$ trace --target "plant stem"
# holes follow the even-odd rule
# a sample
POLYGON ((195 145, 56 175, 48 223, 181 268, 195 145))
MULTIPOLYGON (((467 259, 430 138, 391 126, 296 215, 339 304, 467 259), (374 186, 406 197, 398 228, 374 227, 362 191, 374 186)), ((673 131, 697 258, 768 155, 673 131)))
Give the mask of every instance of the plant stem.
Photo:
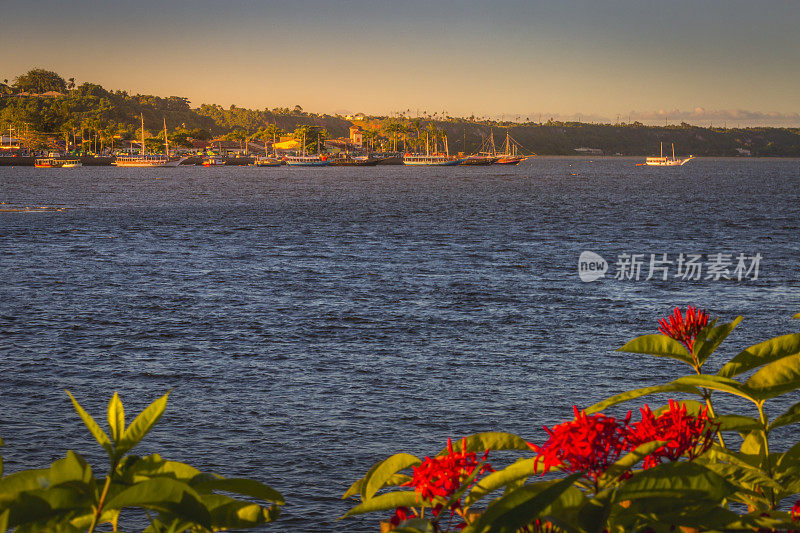
POLYGON ((106 481, 98 503, 98 505, 95 513, 90 527, 88 533, 93 533, 96 526, 99 518, 102 512, 104 501, 107 495, 110 486, 111 480, 111 474, 106 476, 106 481))
MULTIPOLYGON (((716 418, 715 414, 711 400, 711 391, 704 389, 704 392, 703 396, 706 402, 709 417, 716 418)), ((716 431, 719 442, 723 449, 727 449, 720 430, 716 431)))
MULTIPOLYGON (((764 464, 766 468, 766 473, 771 479, 773 476, 771 465, 770 453, 768 437, 768 420, 763 409, 764 401, 759 401, 757 405, 759 411, 760 419, 762 426, 762 433, 764 444, 764 464)), ((776 506, 774 489, 769 488, 770 506, 770 510, 775 510, 776 506)))

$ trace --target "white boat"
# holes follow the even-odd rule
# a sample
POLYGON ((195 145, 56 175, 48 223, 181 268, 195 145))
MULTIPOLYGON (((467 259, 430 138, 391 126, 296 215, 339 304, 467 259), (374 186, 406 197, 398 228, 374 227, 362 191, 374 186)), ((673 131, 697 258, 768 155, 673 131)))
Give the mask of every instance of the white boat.
POLYGON ((326 166, 330 163, 323 156, 318 155, 314 156, 287 156, 285 159, 287 165, 292 166, 326 166))
POLYGON ((62 168, 70 168, 81 167, 83 166, 81 161, 77 160, 65 160, 62 165, 62 168))
MULTIPOLYGON (((426 131, 426 154, 405 154, 403 157, 403 164, 406 166, 454 166, 460 163, 462 159, 449 155, 449 151, 446 134, 444 137, 445 153, 430 153, 430 149, 428 136, 426 131)), ((436 136, 434 138, 434 152, 438 152, 438 148, 436 136)))
POLYGON ((173 160, 168 157, 169 149, 166 125, 165 119, 164 122, 165 148, 165 155, 157 154, 146 154, 144 136, 144 128, 143 115, 141 115, 142 133, 141 143, 142 151, 141 155, 122 156, 118 156, 112 164, 118 167, 139 168, 168 167, 175 167, 179 165, 188 158, 185 157, 173 160))
POLYGON ((441 154, 428 155, 422 154, 405 154, 403 157, 403 164, 406 166, 451 166, 458 165, 462 160, 452 156, 441 154))
POLYGON ((663 141, 660 146, 660 157, 647 157, 646 160, 645 165, 650 166, 681 166, 694 158, 693 154, 684 159, 679 159, 675 158, 674 143, 672 143, 672 158, 663 156, 663 141))
MULTIPOLYGON (((285 159, 286 165, 291 166, 327 166, 329 163, 326 156, 322 156, 321 154, 313 155, 306 155, 305 132, 302 138, 302 146, 301 155, 293 156, 287 156, 285 159)), ((319 137, 316 145, 319 147, 319 137)))
POLYGON ((202 162, 202 166, 207 167, 218 166, 222 166, 226 164, 226 160, 219 156, 211 156, 206 158, 202 162))

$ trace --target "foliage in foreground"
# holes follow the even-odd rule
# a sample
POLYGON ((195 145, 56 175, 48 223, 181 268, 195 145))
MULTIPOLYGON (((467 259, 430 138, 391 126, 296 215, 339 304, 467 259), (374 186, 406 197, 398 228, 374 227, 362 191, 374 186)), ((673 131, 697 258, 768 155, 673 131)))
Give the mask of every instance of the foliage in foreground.
POLYGON ((255 480, 240 478, 225 478, 216 474, 204 473, 187 464, 166 460, 155 454, 142 457, 128 454, 160 419, 166 407, 169 392, 149 405, 127 427, 123 405, 116 392, 109 401, 107 414, 110 437, 80 405, 68 391, 75 409, 93 436, 108 454, 110 466, 105 478, 97 478, 82 456, 72 450, 48 468, 21 471, 3 477, 2 460, 0 456, 0 531, 14 530, 20 533, 47 531, 64 533, 93 531, 102 524, 109 524, 116 532, 121 511, 126 510, 125 519, 137 516, 128 509, 139 510, 138 518, 149 522, 146 532, 157 533, 251 528, 274 520, 279 514, 278 506, 284 504, 284 499, 277 491, 255 480), (237 499, 217 492, 241 495, 247 499, 237 499))
POLYGON ((400 452, 376 464, 342 496, 359 501, 344 517, 375 512, 393 515, 381 524, 381 530, 402 533, 460 531, 467 532, 535 532, 800 531, 800 501, 787 511, 800 492, 800 441, 779 452, 769 438, 775 429, 800 423, 800 401, 772 420, 767 415, 766 402, 800 389, 800 334, 783 335, 749 347, 735 355, 713 375, 703 372, 709 359, 742 318, 726 323, 709 322, 708 314, 690 307, 684 315, 680 310, 660 322, 660 334, 641 336, 622 346, 619 351, 672 358, 686 364, 692 372, 667 383, 621 393, 575 414, 575 418, 547 430, 549 439, 541 446, 509 433, 483 433, 472 435, 426 459, 400 452), (633 422, 630 411, 622 420, 600 412, 619 403, 658 393, 689 395, 695 399, 674 402, 653 411, 646 405, 640 409, 640 420, 633 422), (721 394, 731 394, 752 404, 749 412, 717 413, 713 400, 721 394), (517 450, 529 452, 504 468, 496 469, 486 461, 491 451, 517 450))

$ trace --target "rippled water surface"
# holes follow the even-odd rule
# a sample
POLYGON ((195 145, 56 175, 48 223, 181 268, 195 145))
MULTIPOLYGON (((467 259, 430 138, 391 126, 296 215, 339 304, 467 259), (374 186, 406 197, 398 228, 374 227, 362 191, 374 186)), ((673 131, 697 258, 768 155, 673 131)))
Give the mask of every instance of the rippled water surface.
POLYGON ((730 355, 753 342, 799 329, 790 316, 800 311, 800 160, 699 160, 674 169, 637 167, 634 160, 539 158, 518 167, 406 169, 402 167, 300 169, 281 168, 45 169, 0 167, 0 417, 7 471, 45 465, 73 447, 100 466, 104 455, 72 411, 63 389, 67 388, 99 419, 113 390, 119 390, 130 416, 167 390, 173 389, 165 417, 137 450, 187 462, 225 475, 255 477, 283 492, 288 502, 280 521, 265 530, 308 531, 377 531, 378 516, 335 522, 352 505, 338 499, 375 461, 400 450, 420 455, 437 453, 448 438, 485 430, 503 430, 541 441, 542 427, 570 417, 572 404, 584 407, 619 391, 673 379, 683 370, 668 360, 627 355, 612 351, 636 335, 655 332, 656 320, 676 305, 697 304, 728 320, 741 313, 746 319, 720 351, 730 355), (647 264, 639 281, 605 279, 583 284, 577 274, 578 255, 586 249, 601 254, 613 267, 619 254, 732 253, 764 256, 757 281, 645 281, 647 264))

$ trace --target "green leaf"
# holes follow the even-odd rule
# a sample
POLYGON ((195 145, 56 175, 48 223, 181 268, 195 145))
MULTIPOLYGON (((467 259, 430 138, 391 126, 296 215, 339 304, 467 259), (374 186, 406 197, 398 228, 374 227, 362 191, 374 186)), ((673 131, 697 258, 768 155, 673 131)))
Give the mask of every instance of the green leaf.
POLYGON ((700 396, 700 392, 695 386, 680 384, 673 382, 668 384, 646 387, 629 391, 616 395, 595 404, 584 410, 588 414, 592 414, 603 410, 611 406, 647 395, 660 393, 675 392, 682 392, 694 394, 700 396))
POLYGON ((81 456, 70 450, 64 459, 60 459, 51 464, 49 471, 49 485, 52 487, 75 482, 80 485, 80 484, 88 486, 92 484, 94 480, 91 469, 84 459, 81 456))
POLYGON ((49 484, 49 469, 37 469, 35 470, 25 470, 11 474, 0 479, 0 507, 13 500, 19 493, 39 489, 45 487, 49 484))
POLYGON ((669 357, 684 362, 692 367, 693 363, 691 355, 683 344, 665 335, 659 334, 650 334, 635 338, 616 350, 617 351, 653 355, 659 357, 669 357))
POLYGON ((362 478, 353 483, 342 496, 341 499, 346 499, 357 494, 360 494, 362 488, 365 480, 366 479, 362 478))
POLYGON ((120 454, 123 454, 135 447, 160 419, 166 407, 169 391, 165 395, 151 403, 148 407, 143 410, 125 430, 117 447, 120 454))
POLYGON ((211 515, 211 521, 215 530, 224 529, 238 529, 251 528, 275 520, 278 508, 266 508, 250 502, 241 501, 225 496, 213 494, 201 495, 201 500, 211 515))
POLYGON ((800 319, 800 313, 796 314, 791 318, 796 319, 800 319))
POLYGON ((421 464, 421 460, 416 456, 406 453, 398 453, 378 463, 365 477, 361 492, 361 500, 365 501, 373 497, 392 477, 396 473, 412 466, 416 466, 421 464))
POLYGON ((169 478, 157 478, 140 482, 124 489, 106 502, 104 509, 121 509, 127 507, 145 507, 153 504, 164 503, 179 503, 185 493, 189 493, 199 500, 199 495, 187 483, 169 478))
POLYGON ((125 420, 123 404, 122 403, 117 392, 115 391, 108 404, 107 415, 109 426, 111 430, 111 436, 115 444, 119 444, 121 438, 125 428, 125 420))
POLYGON ((701 366, 707 361, 710 356, 730 334, 742 320, 741 315, 731 322, 714 327, 705 332, 705 337, 701 338, 700 335, 696 338, 694 348, 698 361, 701 366))
POLYGON ((758 398, 764 400, 776 397, 788 392, 796 390, 800 385, 800 353, 782 358, 767 365, 758 370, 746 383, 750 390, 752 390, 758 398))
POLYGON ((757 399, 752 395, 748 387, 735 380, 728 378, 712 375, 701 374, 699 375, 689 375, 681 377, 673 381, 672 384, 677 384, 720 391, 736 395, 749 400, 755 403, 758 403, 757 399))
POLYGON ((783 453, 777 463, 778 467, 785 470, 789 467, 792 467, 796 465, 800 465, 800 440, 789 449, 784 453, 783 453))
MULTIPOLYGON (((700 410, 705 408, 707 404, 694 400, 683 400, 677 401, 674 402, 680 407, 686 407, 687 413, 697 417, 700 410)), ((670 407, 668 403, 652 410, 654 415, 657 417, 663 413, 669 411, 670 407)))
POLYGON ((761 422, 756 418, 739 415, 721 415, 714 420, 720 424, 719 431, 728 431, 745 432, 761 428, 761 422))
POLYGON ((481 533, 485 532, 500 533, 512 533, 529 524, 535 519, 544 515, 548 509, 564 497, 563 505, 569 507, 578 505, 584 498, 581 492, 572 485, 582 475, 578 473, 554 482, 548 482, 526 485, 507 494, 490 504, 486 511, 474 522, 463 530, 464 533, 481 533))
POLYGON ((163 460, 158 454, 153 454, 145 457, 129 456, 123 459, 117 469, 119 477, 127 483, 137 483, 153 477, 168 477, 188 482, 191 481, 199 481, 200 471, 190 465, 180 462, 163 460))
POLYGON ((418 497, 419 495, 413 491, 396 491, 382 494, 374 497, 348 511, 342 518, 378 511, 393 510, 398 507, 405 507, 420 506, 424 504, 418 497))
POLYGON ((114 455, 114 451, 110 439, 94 420, 82 407, 74 397, 67 389, 66 392, 69 396, 75 409, 81 418, 87 428, 101 446, 107 451, 109 458, 113 459, 114 455))
POLYGON ((689 501, 697 499, 719 501, 725 498, 736 489, 722 477, 708 469, 693 462, 685 462, 665 463, 639 473, 621 485, 615 496, 617 501, 634 500, 644 498, 677 498, 689 501))
POLYGON ((493 472, 489 474, 480 480, 474 485, 465 499, 465 506, 469 507, 477 501, 512 482, 526 479, 535 474, 534 469, 534 458, 520 459, 511 465, 501 470, 493 472))
POLYGON ((800 334, 790 334, 777 337, 752 346, 746 349, 737 355, 721 368, 717 375, 724 377, 732 377, 758 367, 778 360, 793 355, 800 353, 800 334))
MULTIPOLYGON (((466 450, 469 452, 484 452, 487 450, 530 450, 530 447, 524 439, 514 434, 502 432, 483 432, 475 434, 466 437, 466 450)), ((452 446, 454 451, 462 451, 462 439, 452 441, 452 446)), ((436 455, 441 456, 447 454, 447 448, 445 448, 436 455)))
POLYGON ((168 478, 156 478, 138 483, 123 490, 111 498, 105 505, 105 509, 141 508, 157 510, 162 513, 169 513, 203 526, 208 530, 211 526, 211 515, 202 502, 197 492, 184 482, 168 478))
POLYGON ((265 501, 272 502, 281 505, 285 504, 285 500, 279 492, 264 484, 255 480, 243 478, 231 478, 229 479, 220 479, 205 481, 191 486, 196 490, 201 492, 218 490, 248 496, 265 501))
POLYGON ((785 412, 776 418, 769 426, 769 430, 788 425, 800 422, 800 402, 793 405, 785 412))
POLYGON ((763 432, 758 430, 747 433, 740 447, 740 453, 754 457, 761 457, 764 453, 764 441, 763 432))

